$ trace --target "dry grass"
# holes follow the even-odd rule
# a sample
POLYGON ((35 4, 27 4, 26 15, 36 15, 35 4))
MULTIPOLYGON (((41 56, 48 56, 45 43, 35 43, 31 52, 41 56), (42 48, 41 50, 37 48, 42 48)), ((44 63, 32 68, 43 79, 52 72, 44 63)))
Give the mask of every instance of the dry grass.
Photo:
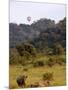
MULTIPOLYGON (((52 67, 49 67, 45 65, 46 66, 38 67, 32 67, 32 65, 30 65, 23 67, 24 66, 18 65, 13 65, 15 66, 11 65, 10 64, 10 69, 9 76, 10 76, 9 80, 10 84, 10 88, 19 88, 16 82, 16 80, 17 76, 25 74, 26 75, 28 75, 28 77, 26 81, 26 87, 29 87, 30 84, 36 82, 40 82, 42 79, 43 74, 46 72, 53 72, 54 79, 51 83, 51 86, 61 86, 66 85, 66 65, 65 64, 63 65, 59 65, 57 64, 52 67), (29 70, 25 71, 24 71, 24 68, 27 68, 29 70)), ((43 59, 41 60, 46 60, 46 57, 41 57, 41 59, 38 59, 40 60, 43 59)))

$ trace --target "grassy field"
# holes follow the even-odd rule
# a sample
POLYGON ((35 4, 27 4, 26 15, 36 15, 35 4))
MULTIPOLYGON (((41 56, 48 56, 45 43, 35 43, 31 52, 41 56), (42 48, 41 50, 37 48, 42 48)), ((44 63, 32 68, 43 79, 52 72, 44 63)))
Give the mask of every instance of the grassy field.
MULTIPOLYGON (((29 87, 30 84, 36 82, 40 82, 42 79, 42 75, 46 72, 53 72, 53 79, 54 77, 53 81, 52 81, 50 86, 61 86, 66 85, 66 65, 65 64, 61 65, 56 64, 54 65, 52 66, 54 67, 50 67, 46 65, 45 65, 41 67, 33 67, 31 63, 30 65, 25 66, 19 65, 10 65, 10 68, 9 77, 10 75, 9 80, 9 84, 10 88, 19 88, 16 82, 16 78, 20 75, 23 75, 24 74, 28 76, 27 80, 26 81, 26 87, 29 87), (23 70, 26 68, 27 68, 27 71, 23 70)), ((43 57, 39 56, 38 58, 37 56, 37 61, 38 59, 41 60, 46 61, 48 58, 44 56, 43 57)))

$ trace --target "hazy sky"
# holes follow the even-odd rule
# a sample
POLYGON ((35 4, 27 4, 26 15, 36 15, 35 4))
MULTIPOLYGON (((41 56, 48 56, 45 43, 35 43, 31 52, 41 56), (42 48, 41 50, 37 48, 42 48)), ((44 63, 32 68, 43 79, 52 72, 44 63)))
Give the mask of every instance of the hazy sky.
POLYGON ((63 4, 56 4, 42 3, 38 3, 24 2, 16 2, 12 0, 11 2, 10 0, 10 22, 16 23, 20 24, 18 23, 24 23, 29 24, 33 22, 34 21, 36 21, 40 19, 41 18, 46 18, 54 20, 57 22, 65 17, 66 15, 65 16, 66 12, 65 13, 66 6, 63 4), (27 17, 30 16, 31 17, 31 21, 29 22, 27 21, 27 17))

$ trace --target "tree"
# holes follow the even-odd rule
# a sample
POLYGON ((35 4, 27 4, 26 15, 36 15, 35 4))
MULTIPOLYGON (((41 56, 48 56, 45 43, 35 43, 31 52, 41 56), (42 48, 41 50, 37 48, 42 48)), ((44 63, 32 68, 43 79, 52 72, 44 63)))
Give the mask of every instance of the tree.
POLYGON ((21 44, 16 46, 16 48, 21 56, 25 55, 23 54, 28 54, 28 53, 32 55, 33 56, 37 55, 36 54, 36 50, 35 47, 31 44, 27 43, 23 43, 21 44))
POLYGON ((25 65, 34 61, 34 59, 36 56, 36 51, 35 47, 31 44, 27 43, 23 43, 21 44, 16 46, 16 48, 21 58, 21 64, 24 65, 25 65))
POLYGON ((16 49, 15 48, 11 48, 10 51, 9 63, 12 64, 19 64, 20 58, 20 57, 16 49))
POLYGON ((54 43, 53 50, 53 54, 56 54, 54 55, 58 54, 59 55, 64 53, 64 49, 61 44, 57 43, 55 45, 54 43))

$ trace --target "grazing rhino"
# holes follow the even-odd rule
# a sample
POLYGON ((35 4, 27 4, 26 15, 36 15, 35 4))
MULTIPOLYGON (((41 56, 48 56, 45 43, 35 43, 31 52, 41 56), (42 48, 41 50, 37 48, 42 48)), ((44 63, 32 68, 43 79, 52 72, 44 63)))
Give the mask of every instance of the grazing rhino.
POLYGON ((25 81, 27 77, 28 76, 23 75, 18 77, 17 78, 16 80, 19 87, 24 88, 26 84, 25 81))

